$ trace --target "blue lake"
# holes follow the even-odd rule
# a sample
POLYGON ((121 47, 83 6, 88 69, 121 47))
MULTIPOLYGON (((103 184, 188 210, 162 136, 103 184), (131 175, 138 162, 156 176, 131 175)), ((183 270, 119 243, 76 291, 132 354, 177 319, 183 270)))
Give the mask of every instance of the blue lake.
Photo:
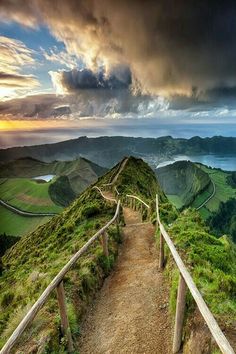
POLYGON ((51 181, 54 177, 56 175, 49 174, 48 175, 44 175, 35 177, 33 177, 33 179, 40 180, 45 180, 43 181, 47 182, 51 181))
POLYGON ((181 160, 189 160, 193 162, 199 162, 208 166, 214 167, 215 168, 219 168, 226 171, 236 171, 236 154, 232 155, 226 155, 210 154, 208 155, 178 155, 173 157, 173 159, 164 161, 156 166, 157 168, 165 166, 181 160))

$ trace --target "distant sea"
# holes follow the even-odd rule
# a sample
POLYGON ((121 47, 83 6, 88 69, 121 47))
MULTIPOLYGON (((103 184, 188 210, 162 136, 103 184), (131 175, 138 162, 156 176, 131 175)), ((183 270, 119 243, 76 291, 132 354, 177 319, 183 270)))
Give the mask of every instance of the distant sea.
POLYGON ((180 155, 173 157, 173 160, 167 160, 157 165, 157 168, 165 166, 173 163, 177 161, 186 160, 188 160, 194 162, 199 162, 205 165, 215 168, 219 168, 226 171, 236 171, 236 154, 232 155, 225 155, 212 154, 208 155, 180 155))
POLYGON ((236 123, 219 121, 213 122, 209 118, 206 122, 193 120, 186 121, 178 118, 170 120, 166 119, 150 118, 124 119, 105 119, 86 119, 75 121, 64 121, 63 127, 56 121, 51 121, 51 126, 43 126, 42 119, 40 127, 36 120, 31 122, 31 127, 26 129, 21 129, 21 124, 20 120, 18 130, 4 130, 0 131, 0 148, 5 148, 15 146, 25 146, 52 143, 76 138, 82 136, 94 137, 103 136, 122 136, 145 137, 150 137, 154 138, 168 135, 177 138, 190 138, 194 136, 207 137, 211 137, 215 135, 219 135, 229 137, 236 137, 236 123))
MULTIPOLYGON (((5 148, 15 146, 25 146, 52 143, 77 138, 81 136, 95 137, 102 136, 122 136, 145 137, 157 138, 163 136, 171 136, 175 138, 190 138, 194 136, 206 137, 210 137, 218 135, 229 137, 236 137, 236 123, 229 122, 215 121, 215 122, 210 119, 199 120, 173 119, 145 118, 131 119, 124 118, 120 119, 111 119, 106 118, 102 119, 86 119, 75 121, 64 121, 64 127, 60 126, 56 121, 52 121, 52 126, 48 127, 38 126, 36 120, 31 122, 31 129, 26 130, 22 129, 1 131, 0 136, 0 148, 5 148), (32 130, 32 122, 35 122, 35 126, 32 130)), ((232 151, 232 155, 228 156, 214 155, 176 156, 174 160, 185 159, 202 163, 209 166, 219 168, 230 171, 236 169, 236 151, 232 151)), ((164 164, 173 163, 173 160, 164 162, 164 164)), ((21 123, 19 120, 19 129, 21 123)))

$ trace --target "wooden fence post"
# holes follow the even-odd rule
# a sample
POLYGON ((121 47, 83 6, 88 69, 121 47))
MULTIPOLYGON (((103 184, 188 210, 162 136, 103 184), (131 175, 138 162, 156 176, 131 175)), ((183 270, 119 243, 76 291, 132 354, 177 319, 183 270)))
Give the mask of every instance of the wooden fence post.
POLYGON ((67 340, 68 352, 71 353, 73 352, 73 343, 70 329, 69 324, 66 307, 66 302, 64 289, 63 282, 62 280, 57 287, 56 289, 60 315, 61 321, 61 328, 63 336, 66 337, 67 340))
POLYGON ((181 274, 179 276, 179 281, 177 298, 176 307, 175 326, 174 330, 173 349, 173 353, 177 353, 180 349, 182 341, 183 324, 184 320, 185 308, 186 298, 187 286, 181 274))
POLYGON ((120 219, 120 211, 119 210, 116 220, 116 224, 117 232, 118 236, 120 233, 119 227, 120 219))
POLYGON ((107 257, 109 256, 108 243, 108 236, 105 230, 102 235, 102 239, 103 251, 104 255, 107 257))
POLYGON ((160 248, 159 263, 159 269, 163 269, 164 265, 164 239, 162 233, 160 233, 160 248))

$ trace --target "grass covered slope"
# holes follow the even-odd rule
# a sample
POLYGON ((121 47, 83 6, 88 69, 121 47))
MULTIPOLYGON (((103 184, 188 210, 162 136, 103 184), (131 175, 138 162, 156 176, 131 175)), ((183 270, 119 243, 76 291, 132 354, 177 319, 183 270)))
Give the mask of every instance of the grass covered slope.
MULTIPOLYGON (((15 207, 24 211, 40 213, 46 212, 55 213, 59 213, 75 199, 75 197, 83 191, 101 175, 107 170, 85 159, 80 158, 73 161, 56 161, 49 163, 44 162, 30 158, 23 158, 0 165, 0 198, 4 201, 15 207), (55 177, 47 183, 41 179, 37 180, 31 178, 46 175, 54 175, 55 177)), ((49 219, 44 217, 33 218, 20 216, 9 210, 4 210, 1 206, 0 230, 0 234, 5 233, 9 235, 21 236, 35 229, 35 227, 46 222, 49 219)))
POLYGON ((39 226, 45 223, 49 220, 50 220, 50 217, 25 217, 17 214, 9 210, 2 206, 0 206, 0 235, 4 235, 5 233, 5 237, 8 237, 8 235, 14 236, 19 237, 17 236, 22 236, 30 232, 31 232, 39 226))
MULTIPOLYGON (((234 198, 236 199, 236 188, 232 184, 232 179, 233 173, 229 172, 218 169, 208 167, 204 165, 197 164, 200 169, 204 172, 207 173, 210 178, 215 185, 216 191, 214 196, 208 201, 204 207, 200 209, 200 212, 203 217, 207 218, 213 213, 218 211, 221 202, 226 203, 229 199, 234 198)), ((195 203, 194 207, 200 205, 195 203)), ((202 197, 205 198, 205 196, 202 197)))
POLYGON ((52 179, 52 181, 45 183, 40 183, 39 181, 25 178, 10 178, 6 179, 0 179, 0 195, 1 199, 11 205, 24 211, 35 212, 54 212, 56 213, 62 211, 63 207, 54 203, 51 198, 49 192, 49 186, 55 183, 52 179))
POLYGON ((186 207, 192 203, 198 194, 199 194, 206 190, 211 182, 208 174, 199 168, 193 163, 189 161, 178 161, 174 163, 156 170, 156 174, 159 182, 163 190, 168 197, 169 200, 178 208, 186 207))
MULTIPOLYGON (((170 203, 162 190, 156 178, 155 174, 148 164, 141 159, 129 157, 124 169, 120 174, 115 184, 117 189, 120 194, 121 199, 124 200, 125 196, 128 194, 134 195, 139 197, 148 204, 151 208, 152 220, 155 221, 155 213, 156 203, 155 205, 156 193, 159 199, 160 205, 160 213, 163 219, 167 221, 167 222, 171 222, 175 219, 177 215, 175 207, 170 203)), ((112 176, 118 171, 119 165, 111 170, 111 178, 107 175, 105 183, 110 183, 112 180, 112 176)), ((144 207, 143 212, 145 213, 148 211, 144 207)), ((143 215, 144 217, 147 215, 143 215)))
MULTIPOLYGON (((114 215, 115 207, 106 203, 97 191, 90 188, 59 216, 55 217, 32 233, 22 237, 20 241, 8 251, 2 259, 3 267, 0 279, 0 332, 3 343, 14 329, 20 320, 57 273, 67 262, 75 252, 79 250, 88 239, 114 215)), ((89 300, 90 296, 94 293, 112 264, 116 253, 119 238, 113 226, 109 232, 111 238, 109 262, 104 258, 99 240, 91 247, 89 251, 68 274, 65 279, 65 284, 70 316, 72 323, 72 331, 75 332, 79 330, 77 323, 83 308, 89 300)), ((37 333, 39 329, 42 336, 46 335, 51 338, 52 334, 55 341, 51 346, 57 348, 59 341, 57 330, 58 324, 57 306, 55 296, 52 297, 36 319, 30 331, 34 341, 38 341, 37 333)))
MULTIPOLYGON (((236 320, 236 248, 230 239, 225 236, 219 238, 209 233, 209 229, 197 211, 189 209, 181 213, 169 229, 169 232, 179 252, 183 258, 193 277, 195 282, 211 310, 215 315, 220 316, 221 320, 224 318, 232 322, 236 320)), ((174 298, 177 290, 177 282, 173 282, 174 298)))
POLYGON ((29 178, 51 174, 57 176, 68 176, 71 186, 73 190, 77 195, 87 188, 90 184, 95 182, 97 178, 106 172, 106 169, 99 166, 93 163, 88 160, 81 158, 71 161, 55 161, 48 163, 44 162, 31 158, 23 158, 11 161, 1 165, 0 178, 29 178))
POLYGON ((231 198, 233 199, 229 199, 226 203, 221 202, 218 211, 214 212, 210 218, 207 221, 211 229, 216 235, 220 235, 224 233, 230 235, 235 243, 236 243, 236 199, 231 198))
MULTIPOLYGON (((75 202, 59 215, 54 217, 46 224, 38 228, 32 233, 22 237, 20 241, 9 250, 2 259, 2 274, 0 278, 0 327, 1 345, 7 338, 15 328, 30 307, 57 273, 66 263, 76 251, 80 249, 89 238, 114 216, 115 206, 106 202, 97 190, 89 187, 75 202)), ((120 237, 115 227, 111 227, 109 231, 110 239, 109 244, 110 252, 109 261, 104 257, 99 240, 91 247, 89 251, 65 277, 65 285, 70 322, 73 335, 77 334, 79 330, 79 324, 83 310, 101 284, 103 279, 107 274, 114 261, 120 237)), ((41 340, 42 345, 49 348, 48 353, 53 348, 55 352, 59 353, 60 336, 57 330, 59 322, 55 293, 40 312, 24 338, 28 344, 21 343, 21 350, 26 353, 30 346, 36 345, 41 340)), ((141 160, 130 158, 120 177, 122 179, 131 176, 129 182, 127 180, 127 190, 132 191, 132 185, 134 185, 133 193, 137 192, 144 200, 150 200, 158 188, 152 170, 141 160), (151 195, 148 186, 152 186, 151 195)), ((116 167, 110 171, 103 177, 99 178, 98 184, 102 185, 111 179, 117 169, 116 167)), ((122 182, 117 180, 118 189, 122 182)))

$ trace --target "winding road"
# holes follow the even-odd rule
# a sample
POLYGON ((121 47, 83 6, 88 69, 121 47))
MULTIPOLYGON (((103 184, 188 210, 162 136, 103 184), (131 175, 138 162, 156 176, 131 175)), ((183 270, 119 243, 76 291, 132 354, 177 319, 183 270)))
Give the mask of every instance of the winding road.
POLYGON ((22 216, 37 217, 54 216, 59 214, 57 213, 49 213, 51 212, 45 213, 40 213, 24 211, 13 206, 9 204, 1 199, 0 200, 0 205, 17 214, 22 216))
POLYGON ((207 202, 213 198, 216 192, 216 188, 215 183, 211 180, 213 187, 213 191, 211 195, 198 207, 195 209, 197 210, 201 209, 206 203, 207 205, 207 202))

